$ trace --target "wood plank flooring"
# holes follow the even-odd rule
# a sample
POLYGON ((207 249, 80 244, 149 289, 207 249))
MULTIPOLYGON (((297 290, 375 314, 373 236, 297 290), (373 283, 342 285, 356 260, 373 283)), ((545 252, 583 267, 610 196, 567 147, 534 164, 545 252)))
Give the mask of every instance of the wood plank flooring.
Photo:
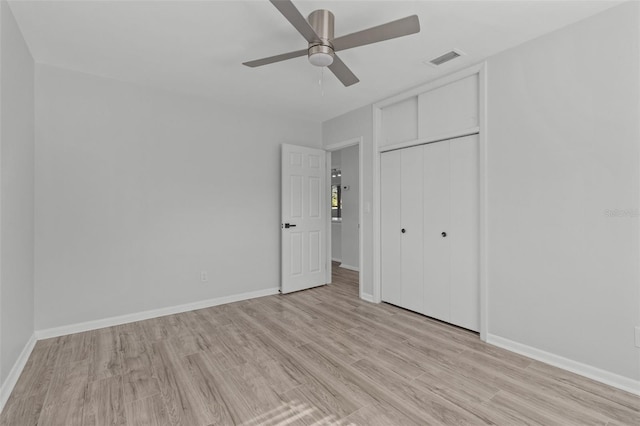
POLYGON ((334 266, 334 284, 284 296, 267 297, 46 340, 38 342, 0 418, 0 425, 275 425, 483 425, 640 425, 640 398, 624 392, 480 342, 477 335, 386 304, 373 305, 358 299, 357 274, 334 266))

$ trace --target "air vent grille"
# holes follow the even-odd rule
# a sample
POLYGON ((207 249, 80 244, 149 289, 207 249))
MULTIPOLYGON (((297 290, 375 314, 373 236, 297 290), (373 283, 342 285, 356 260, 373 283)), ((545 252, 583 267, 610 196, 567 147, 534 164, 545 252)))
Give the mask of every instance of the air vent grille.
POLYGON ((461 52, 453 50, 452 50, 440 56, 429 61, 429 63, 435 66, 439 66, 456 58, 462 56, 461 52))

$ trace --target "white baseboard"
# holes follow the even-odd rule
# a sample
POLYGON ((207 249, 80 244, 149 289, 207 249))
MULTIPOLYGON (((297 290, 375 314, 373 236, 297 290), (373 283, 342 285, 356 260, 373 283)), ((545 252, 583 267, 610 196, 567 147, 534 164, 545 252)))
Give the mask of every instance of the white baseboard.
POLYGON ((266 289, 195 302, 136 313, 90 321, 35 331, 35 335, 38 340, 98 329, 118 325, 184 312, 250 299, 278 294, 280 288, 271 288, 266 289))
POLYGON ((359 272, 359 268, 354 266, 349 265, 342 263, 339 266, 339 267, 350 270, 354 271, 359 272))
POLYGON ((491 334, 487 334, 487 343, 491 344, 528 357, 563 369, 586 377, 640 396, 640 381, 632 379, 576 361, 504 338, 491 334))
POLYGON ((11 369, 6 379, 0 387, 0 411, 1 413, 26 364, 37 340, 34 332, 26 344, 18 358, 11 369))
POLYGON ((374 301, 373 295, 368 294, 364 293, 361 293, 360 296, 361 299, 368 302, 372 303, 376 303, 374 301))
POLYGON ((336 258, 332 258, 332 261, 335 262, 341 263, 343 261, 340 259, 336 258))

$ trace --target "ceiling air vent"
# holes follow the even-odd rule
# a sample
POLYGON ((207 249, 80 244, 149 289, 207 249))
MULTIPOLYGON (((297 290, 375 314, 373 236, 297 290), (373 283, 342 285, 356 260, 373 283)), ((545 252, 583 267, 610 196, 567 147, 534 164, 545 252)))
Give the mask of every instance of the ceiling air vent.
POLYGON ((461 56, 465 54, 459 50, 454 49, 435 58, 428 61, 430 65, 437 67, 443 64, 461 56))

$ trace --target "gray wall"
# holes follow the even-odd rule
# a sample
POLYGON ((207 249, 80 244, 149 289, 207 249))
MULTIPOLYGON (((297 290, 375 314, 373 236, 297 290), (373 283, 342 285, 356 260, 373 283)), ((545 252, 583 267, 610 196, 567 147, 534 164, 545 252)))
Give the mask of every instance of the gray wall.
MULTIPOLYGON (((488 136, 487 140, 488 208, 488 267, 489 333, 636 380, 640 379, 640 351, 634 347, 634 326, 640 324, 639 229, 640 134, 639 3, 629 2, 488 59, 488 136)), ((329 144, 364 135, 364 202, 371 202, 373 186, 371 171, 373 162, 371 106, 367 106, 323 123, 323 144, 329 144)), ((364 293, 372 294, 372 217, 366 212, 362 229, 364 233, 364 293)))
POLYGON ((34 62, 6 1, 2 0, 0 6, 0 201, 0 383, 4 384, 8 374, 34 331, 34 281, 33 277, 34 263, 34 170, 34 62))
POLYGON ((43 329, 280 286, 280 143, 321 146, 320 124, 268 115, 248 108, 238 109, 216 104, 209 100, 174 94, 43 65, 36 66, 36 329, 43 329), (209 283, 200 282, 200 271, 208 271, 209 283))
POLYGON ((640 116, 639 23, 638 2, 630 2, 491 58, 488 62, 488 181, 489 332, 493 334, 634 379, 639 379, 639 349, 634 347, 634 325, 640 324, 638 220, 640 116), (630 211, 630 215, 612 217, 608 210, 630 211))
POLYGON ((341 255, 342 265, 353 268, 359 268, 359 231, 358 227, 359 223, 359 175, 359 151, 358 146, 351 146, 341 150, 341 184, 343 188, 342 197, 343 206, 341 232, 341 255), (349 187, 349 190, 344 190, 345 185, 349 187))

